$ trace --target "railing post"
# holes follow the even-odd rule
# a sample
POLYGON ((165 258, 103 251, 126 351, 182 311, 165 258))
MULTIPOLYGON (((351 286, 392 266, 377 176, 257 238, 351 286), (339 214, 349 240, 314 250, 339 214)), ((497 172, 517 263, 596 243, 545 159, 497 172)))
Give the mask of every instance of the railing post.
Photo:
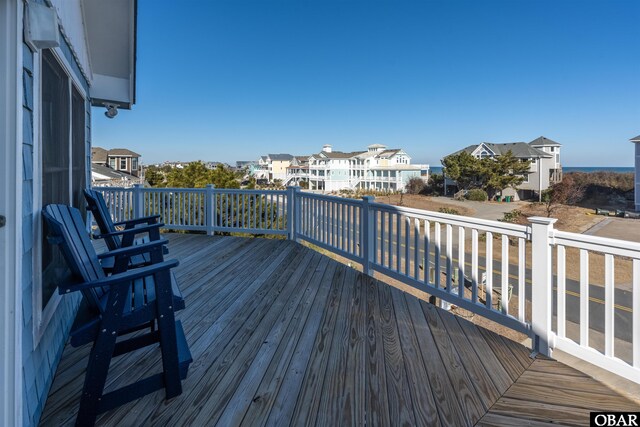
POLYGON ((215 224, 216 204, 215 195, 214 191, 215 187, 213 184, 207 184, 205 188, 205 220, 206 232, 209 236, 214 234, 215 224))
POLYGON ((300 223, 302 215, 302 205, 300 197, 300 187, 296 186, 286 188, 290 191, 287 194, 287 230, 289 230, 289 239, 292 240, 298 241, 298 234, 300 234, 300 223))
POLYGON ((298 197, 296 197, 296 193, 300 191, 300 188, 295 186, 288 186, 286 192, 287 225, 287 238, 290 240, 297 240, 297 234, 299 231, 299 211, 297 203, 298 197))
POLYGON ((532 344, 533 350, 550 357, 554 346, 554 334, 552 330, 552 320, 553 306, 552 291, 553 287, 552 280, 552 259, 551 254, 552 234, 554 229, 553 225, 557 220, 553 218, 539 217, 528 218, 532 225, 531 239, 532 243, 532 292, 531 296, 532 316, 532 344))
POLYGON ((374 252, 373 243, 375 238, 374 231, 374 212, 369 205, 376 199, 371 196, 364 196, 362 205, 361 214, 360 245, 362 258, 363 272, 368 275, 373 277, 373 271, 371 264, 374 260, 374 252))
POLYGON ((133 218, 140 218, 144 216, 144 205, 143 184, 133 184, 133 194, 132 198, 133 206, 133 218))

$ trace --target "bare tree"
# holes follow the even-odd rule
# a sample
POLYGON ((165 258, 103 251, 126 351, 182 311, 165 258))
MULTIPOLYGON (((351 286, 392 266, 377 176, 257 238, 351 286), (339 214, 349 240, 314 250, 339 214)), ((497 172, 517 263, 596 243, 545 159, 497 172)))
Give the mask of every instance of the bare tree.
POLYGON ((543 193, 542 198, 546 211, 549 218, 560 205, 571 205, 580 201, 584 196, 586 189, 585 185, 577 182, 569 175, 564 177, 563 181, 555 184, 543 193))
POLYGON ((405 187, 406 192, 410 194, 421 194, 425 189, 426 185, 423 179, 419 177, 412 177, 407 183, 405 187))

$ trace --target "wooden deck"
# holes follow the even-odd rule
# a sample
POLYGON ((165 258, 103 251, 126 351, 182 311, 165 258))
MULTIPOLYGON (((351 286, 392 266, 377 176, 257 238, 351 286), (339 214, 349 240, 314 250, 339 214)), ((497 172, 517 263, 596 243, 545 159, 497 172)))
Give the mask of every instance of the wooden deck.
MULTIPOLYGON (((98 425, 120 426, 127 425, 318 425, 535 425, 544 423, 589 425, 589 410, 637 410, 637 405, 574 369, 551 360, 531 359, 527 348, 426 303, 296 243, 279 240, 176 234, 170 236, 170 257, 182 261, 176 271, 188 307, 177 315, 182 321, 194 359, 180 397, 165 402, 162 390, 106 413, 98 418, 98 425)), ((83 382, 88 348, 66 347, 42 417, 42 425, 65 425, 74 423, 83 382)), ((159 368, 159 350, 142 350, 113 360, 108 388, 118 387, 159 368)))

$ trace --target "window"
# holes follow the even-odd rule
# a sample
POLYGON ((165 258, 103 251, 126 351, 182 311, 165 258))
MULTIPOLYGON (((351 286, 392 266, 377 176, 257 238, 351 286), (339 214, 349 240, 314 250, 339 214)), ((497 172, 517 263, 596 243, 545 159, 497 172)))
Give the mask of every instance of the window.
POLYGON ((109 158, 109 167, 113 169, 117 168, 116 167, 116 162, 115 158, 109 158))
MULTIPOLYGON (((78 90, 73 86, 67 74, 50 51, 44 50, 42 54, 41 75, 41 142, 40 147, 42 167, 41 201, 42 207, 52 203, 69 204, 81 210, 85 214, 83 190, 86 186, 85 117, 85 100, 78 90)), ((58 282, 69 279, 70 273, 59 249, 47 241, 48 230, 43 221, 42 232, 42 251, 40 255, 42 272, 41 284, 42 288, 41 308, 45 307, 53 295, 58 282)))
POLYGON ((127 163, 126 158, 120 158, 120 165, 119 169, 122 170, 126 170, 127 168, 127 163))

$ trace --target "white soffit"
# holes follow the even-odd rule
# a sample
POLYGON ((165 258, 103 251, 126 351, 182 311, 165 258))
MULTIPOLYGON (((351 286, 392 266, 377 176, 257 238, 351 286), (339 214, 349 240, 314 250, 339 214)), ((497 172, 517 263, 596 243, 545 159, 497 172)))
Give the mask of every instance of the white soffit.
POLYGON ((136 22, 137 0, 82 0, 89 54, 92 72, 91 92, 92 104, 99 106, 107 104, 115 104, 122 108, 130 108, 135 102, 136 54, 136 22))

